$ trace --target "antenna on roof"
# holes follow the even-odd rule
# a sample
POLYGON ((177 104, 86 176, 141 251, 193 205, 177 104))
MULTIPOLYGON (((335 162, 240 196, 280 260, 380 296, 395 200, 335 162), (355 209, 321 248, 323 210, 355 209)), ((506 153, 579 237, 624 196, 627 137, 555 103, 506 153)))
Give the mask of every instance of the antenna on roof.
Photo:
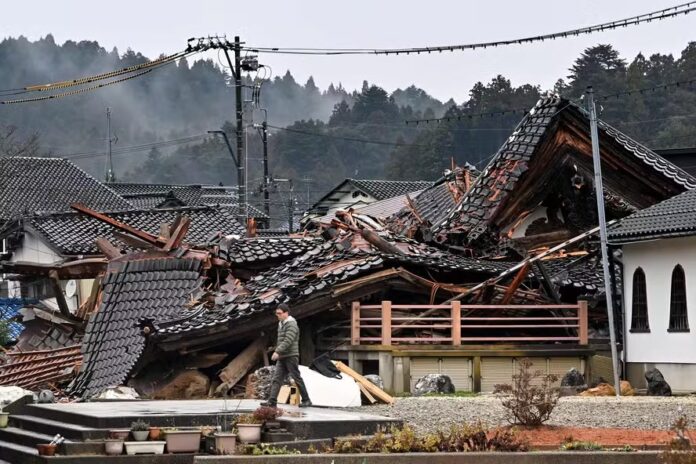
POLYGON ((109 107, 106 108, 107 124, 107 159, 105 175, 105 182, 115 182, 116 180, 114 171, 113 167, 112 156, 112 143, 115 143, 117 141, 117 137, 112 137, 111 132, 111 111, 109 107))

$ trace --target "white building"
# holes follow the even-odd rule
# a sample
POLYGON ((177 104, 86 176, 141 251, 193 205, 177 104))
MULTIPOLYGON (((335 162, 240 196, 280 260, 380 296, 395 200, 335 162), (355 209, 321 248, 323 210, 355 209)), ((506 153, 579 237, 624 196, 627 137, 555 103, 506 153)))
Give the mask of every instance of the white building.
POLYGON ((612 245, 620 245, 623 250, 624 359, 627 379, 635 386, 645 385, 644 372, 651 367, 659 368, 674 392, 696 392, 696 261, 696 190, 690 190, 625 218, 610 231, 609 238, 612 245))

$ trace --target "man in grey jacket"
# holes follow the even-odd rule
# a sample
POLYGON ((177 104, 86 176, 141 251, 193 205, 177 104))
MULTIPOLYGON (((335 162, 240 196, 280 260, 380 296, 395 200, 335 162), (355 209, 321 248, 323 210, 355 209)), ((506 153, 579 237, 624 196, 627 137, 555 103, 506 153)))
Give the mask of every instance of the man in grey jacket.
POLYGON ((276 347, 271 359, 276 362, 276 367, 270 390, 269 398, 261 406, 277 406, 277 398, 280 388, 288 374, 294 381, 299 390, 301 397, 300 407, 308 407, 312 405, 304 383, 298 368, 299 364, 299 342, 300 332, 297 322, 289 313, 289 308, 287 304, 281 302, 278 306, 275 312, 279 321, 276 347))

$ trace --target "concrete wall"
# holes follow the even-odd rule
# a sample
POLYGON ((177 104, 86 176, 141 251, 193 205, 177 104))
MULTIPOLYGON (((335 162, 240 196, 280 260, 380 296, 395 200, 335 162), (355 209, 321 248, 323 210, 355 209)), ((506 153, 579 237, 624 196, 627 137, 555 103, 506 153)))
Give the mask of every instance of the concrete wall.
POLYGON ((669 383, 673 393, 691 393, 696 392, 696 364, 664 363, 626 363, 626 377, 633 387, 641 389, 648 387, 644 375, 648 369, 655 368, 659 369, 668 383, 669 383))
MULTIPOLYGON (((669 323, 669 308, 672 271, 678 263, 683 267, 686 279, 688 316, 690 325, 695 331, 696 317, 696 237, 685 237, 625 245, 623 249, 624 279, 625 335, 625 361, 629 363, 691 364, 696 362, 696 334, 692 332, 671 333, 667 331, 669 323), (646 279, 648 310, 650 333, 631 333, 630 328, 632 313, 633 273, 639 266, 643 269, 646 279)), ((696 376, 693 376, 693 390, 696 390, 696 376)))
POLYGON ((41 238, 28 231, 25 231, 21 247, 14 251, 11 260, 13 262, 29 262, 43 264, 50 264, 61 260, 62 258, 50 248, 48 246, 41 238))

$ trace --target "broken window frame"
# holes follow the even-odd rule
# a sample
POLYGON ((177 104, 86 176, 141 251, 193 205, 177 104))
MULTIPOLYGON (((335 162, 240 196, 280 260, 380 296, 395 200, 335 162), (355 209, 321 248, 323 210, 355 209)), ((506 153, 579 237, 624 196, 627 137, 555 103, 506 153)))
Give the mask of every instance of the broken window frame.
POLYGON ((683 267, 678 263, 673 270, 671 278, 670 304, 669 323, 668 332, 690 332, 688 320, 688 310, 686 288, 686 280, 683 267))
POLYGON ((638 267, 634 272, 633 277, 631 311, 631 327, 630 332, 635 333, 650 333, 648 310, 647 291, 646 277, 642 268, 638 267))

